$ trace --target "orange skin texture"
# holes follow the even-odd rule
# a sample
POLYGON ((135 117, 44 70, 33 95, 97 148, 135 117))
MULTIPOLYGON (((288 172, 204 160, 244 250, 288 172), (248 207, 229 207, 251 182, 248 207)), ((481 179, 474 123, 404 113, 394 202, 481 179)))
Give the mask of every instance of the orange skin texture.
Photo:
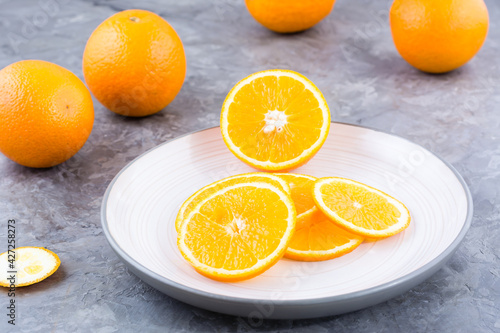
POLYGON ((402 57, 413 66, 422 71, 432 73, 442 73, 451 71, 465 64, 480 50, 487 36, 489 21, 488 11, 483 0, 394 0, 390 10, 390 25, 395 46, 402 57))
POLYGON ((183 45, 175 30, 161 17, 151 12, 143 10, 127 10, 118 13, 107 19, 98 26, 89 38, 83 54, 83 71, 86 82, 94 96, 106 107, 113 112, 127 116, 139 117, 153 114, 161 110, 171 103, 179 92, 183 84, 186 72, 186 60, 183 45))
POLYGON ((319 0, 315 1, 307 0, 245 0, 246 5, 248 10, 255 20, 270 30, 280 33, 293 33, 309 29, 318 23, 332 11, 335 0, 319 0))
POLYGON ((94 111, 91 95, 81 80, 75 75, 66 69, 53 63, 37 60, 24 60, 7 66, 0 71, 0 147, 0 151, 10 159, 24 166, 36 168, 44 168, 54 166, 67 160, 79 151, 83 146, 91 132, 94 120, 94 111))

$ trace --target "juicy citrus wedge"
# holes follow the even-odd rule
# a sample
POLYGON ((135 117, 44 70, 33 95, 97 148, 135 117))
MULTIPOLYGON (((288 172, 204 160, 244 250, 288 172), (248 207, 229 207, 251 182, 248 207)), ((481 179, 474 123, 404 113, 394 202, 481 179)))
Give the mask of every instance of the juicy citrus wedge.
POLYGON ((312 194, 313 186, 318 178, 306 175, 290 173, 274 173, 287 182, 291 190, 291 196, 297 211, 297 220, 295 232, 285 253, 286 258, 303 261, 317 261, 335 258, 352 251, 363 242, 363 238, 359 236, 352 234, 340 228, 334 223, 316 207, 312 194))
POLYGON ((15 256, 14 267, 10 267, 11 263, 7 260, 11 259, 8 252, 2 253, 0 256, 0 286, 6 287, 10 287, 11 281, 7 279, 14 274, 15 276, 15 286, 19 287, 31 285, 39 282, 45 279, 54 273, 60 265, 59 257, 51 251, 41 247, 19 247, 14 250, 15 256), (11 273, 12 270, 18 273, 11 273))
POLYGON ((339 257, 352 251, 360 245, 363 241, 363 237, 351 233, 339 227, 318 209, 314 208, 312 213, 305 214, 297 218, 297 223, 295 232, 284 256, 287 258, 302 261, 318 261, 331 259, 339 257))
POLYGON ((227 96, 223 104, 221 116, 221 130, 224 141, 232 153, 242 161, 258 169, 273 171, 292 169, 305 163, 314 156, 323 144, 327 137, 330 125, 330 113, 326 102, 320 90, 309 80, 301 74, 287 70, 269 70, 252 74, 235 85, 227 96))
POLYGON ((261 172, 256 172, 254 173, 250 173, 242 174, 225 178, 210 184, 200 189, 187 199, 181 206, 177 215, 175 223, 176 231, 179 232, 181 227, 182 222, 187 215, 184 213, 191 211, 198 204, 212 194, 225 187, 239 183, 244 183, 248 181, 262 181, 276 186, 290 195, 290 189, 286 181, 277 176, 261 172))
POLYGON ((262 273, 276 263, 283 255, 294 232, 296 220, 296 213, 294 205, 289 195, 278 187, 264 182, 257 181, 253 182, 249 182, 230 185, 211 194, 190 211, 185 213, 186 217, 182 224, 178 239, 178 248, 185 259, 201 274, 213 279, 221 281, 238 281, 248 279, 262 273))
POLYGON ((313 194, 314 199, 317 206, 322 212, 340 226, 354 233, 365 237, 378 239, 383 238, 397 234, 409 226, 411 218, 408 210, 403 203, 381 191, 361 183, 349 179, 333 177, 319 179, 314 185, 313 194))
POLYGON ((282 179, 287 183, 290 188, 291 192, 291 196, 296 208, 297 214, 297 219, 299 219, 302 215, 306 214, 310 214, 317 209, 315 209, 315 203, 312 194, 313 185, 318 178, 301 174, 289 173, 274 173, 273 175, 277 176, 282 179))

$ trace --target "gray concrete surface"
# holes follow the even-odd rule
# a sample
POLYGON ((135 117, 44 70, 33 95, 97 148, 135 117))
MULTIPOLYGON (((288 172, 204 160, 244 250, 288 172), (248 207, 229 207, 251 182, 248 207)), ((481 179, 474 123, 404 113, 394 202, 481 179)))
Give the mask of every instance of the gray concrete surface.
POLYGON ((244 332, 248 331, 289 332, 500 332, 500 125, 500 2, 487 0, 491 21, 489 36, 483 48, 473 60, 462 68, 445 75, 428 75, 413 69, 398 55, 392 42, 387 15, 390 1, 356 0, 339 0, 330 16, 308 32, 290 35, 276 35, 256 23, 246 10, 243 0, 122 1, 46 0, 0 0, 0 68, 22 59, 44 59, 66 67, 82 78, 81 59, 86 40, 99 23, 117 11, 137 7, 154 11, 169 21, 184 42, 188 65, 185 83, 175 101, 157 115, 141 119, 130 119, 113 114, 95 101, 96 119, 92 134, 83 149, 68 161, 54 168, 43 170, 27 169, 0 155, 0 249, 7 249, 7 219, 17 219, 18 246, 45 246, 60 254, 62 267, 46 282, 16 291, 18 322, 14 328, 7 324, 7 292, 1 289, 0 332, 244 332), (322 90, 331 108, 333 120, 364 125, 400 135, 424 146, 450 162, 462 173, 473 194, 475 211, 471 229, 457 252, 446 266, 424 283, 404 294, 380 305, 344 315, 311 320, 266 321, 252 325, 248 320, 197 309, 157 292, 129 272, 111 250, 102 232, 99 215, 102 196, 113 176, 132 159, 150 148, 184 133, 218 125, 220 109, 226 94, 237 81, 255 71, 272 68, 289 68, 307 75, 322 90))

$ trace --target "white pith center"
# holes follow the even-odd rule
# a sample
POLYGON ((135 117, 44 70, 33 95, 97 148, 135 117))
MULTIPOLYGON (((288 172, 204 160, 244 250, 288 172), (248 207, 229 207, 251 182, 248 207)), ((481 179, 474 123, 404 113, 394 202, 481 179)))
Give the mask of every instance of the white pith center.
POLYGON ((264 133, 268 134, 269 133, 276 132, 278 133, 282 131, 287 122, 286 119, 287 117, 283 111, 274 110, 272 111, 268 111, 266 115, 265 116, 265 120, 266 124, 263 129, 264 133))
POLYGON ((246 226, 245 224, 245 220, 239 217, 235 217, 232 221, 226 228, 229 233, 239 233, 240 231, 244 230, 246 226))
POLYGON ((353 205, 355 208, 360 209, 362 206, 360 203, 356 202, 354 202, 353 205))

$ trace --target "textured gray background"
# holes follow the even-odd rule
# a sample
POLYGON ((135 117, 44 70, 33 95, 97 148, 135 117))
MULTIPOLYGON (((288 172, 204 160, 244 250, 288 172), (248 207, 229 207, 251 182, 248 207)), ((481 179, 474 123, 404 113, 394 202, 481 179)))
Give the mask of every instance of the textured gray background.
MULTIPOLYGON (((70 332, 201 331, 205 332, 246 331, 253 328, 247 320, 194 308, 157 292, 129 273, 110 248, 102 232, 99 213, 102 196, 113 176, 136 156, 165 141, 188 132, 218 125, 220 108, 226 94, 237 81, 255 71, 274 68, 289 68, 305 74, 322 90, 331 108, 333 120, 365 125, 400 135, 424 146, 453 164, 463 175, 473 194, 475 211, 471 229, 457 252, 444 268, 424 283, 401 296, 379 305, 346 315, 310 320, 264 321, 255 331, 341 332, 500 332, 500 206, 498 202, 500 185, 500 62, 500 3, 496 0, 487 0, 491 21, 489 35, 484 47, 470 63, 460 69, 446 75, 427 75, 412 68, 399 57, 392 43, 387 15, 390 1, 356 0, 339 0, 330 16, 314 28, 301 34, 277 35, 263 28, 250 17, 242 0, 137 1, 0 0, 0 68, 22 59, 44 59, 66 67, 82 78, 81 59, 86 40, 99 23, 117 11, 137 7, 154 11, 169 21, 184 42, 188 65, 184 86, 173 103, 156 115, 141 119, 130 119, 115 115, 95 101, 96 118, 92 134, 81 151, 62 165, 46 170, 27 169, 0 155, 0 249, 6 251, 6 221, 14 217, 18 222, 18 246, 46 246, 60 255, 62 266, 48 281, 17 290, 18 318, 17 330, 24 332, 70 332)), ((6 322, 5 309, 0 311, 0 332, 14 331, 6 322)), ((6 290, 1 290, 0 310, 7 306, 6 290)))

